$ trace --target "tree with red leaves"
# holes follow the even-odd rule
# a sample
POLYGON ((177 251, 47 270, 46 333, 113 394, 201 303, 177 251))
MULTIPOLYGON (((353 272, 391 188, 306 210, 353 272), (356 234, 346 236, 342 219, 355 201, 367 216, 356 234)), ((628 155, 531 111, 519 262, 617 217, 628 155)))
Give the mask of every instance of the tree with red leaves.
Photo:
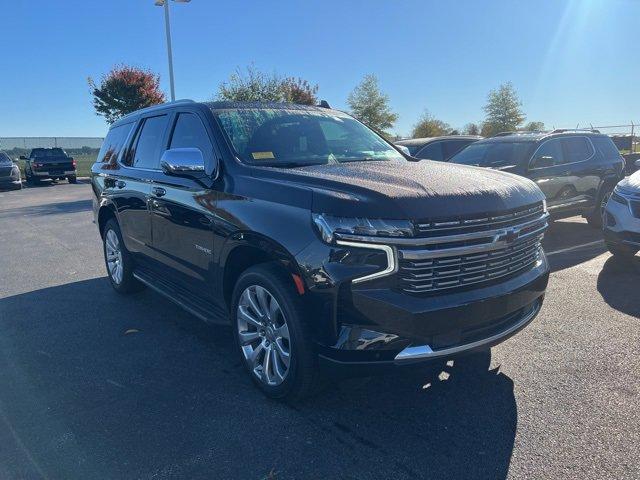
POLYGON ((150 71, 128 66, 116 66, 107 74, 102 76, 99 86, 89 77, 88 81, 93 97, 93 103, 97 115, 104 116, 109 125, 127 114, 142 108, 165 102, 165 94, 160 90, 159 81, 159 75, 155 74, 150 71))

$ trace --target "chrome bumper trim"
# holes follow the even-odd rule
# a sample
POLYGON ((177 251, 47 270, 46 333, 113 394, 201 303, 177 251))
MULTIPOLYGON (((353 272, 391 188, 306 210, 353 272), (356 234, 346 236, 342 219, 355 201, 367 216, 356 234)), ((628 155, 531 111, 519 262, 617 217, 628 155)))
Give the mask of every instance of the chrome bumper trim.
POLYGON ((397 354, 394 360, 395 364, 407 364, 435 358, 446 357, 485 346, 499 341, 503 338, 508 336, 532 321, 541 309, 542 302, 538 300, 528 313, 525 314, 520 320, 503 331, 486 338, 462 345, 447 348, 440 350, 433 350, 429 345, 411 346, 407 347, 397 354))
POLYGON ((384 277, 396 273, 398 269, 398 263, 396 260, 396 254, 394 249, 388 245, 356 242, 352 242, 337 240, 335 244, 342 246, 379 250, 384 251, 387 259, 387 267, 380 271, 361 277, 356 278, 352 280, 352 283, 359 283, 384 277))

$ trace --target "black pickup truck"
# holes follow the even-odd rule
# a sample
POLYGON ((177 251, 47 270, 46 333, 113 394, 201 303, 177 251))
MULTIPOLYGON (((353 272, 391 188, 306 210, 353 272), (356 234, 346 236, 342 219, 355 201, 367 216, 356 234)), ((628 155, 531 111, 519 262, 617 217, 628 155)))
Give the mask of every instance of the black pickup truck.
POLYGON ((253 380, 269 397, 299 397, 311 392, 319 371, 354 373, 447 359, 469 352, 486 349, 510 337, 531 322, 542 306, 549 270, 541 244, 548 217, 542 191, 529 179, 493 170, 431 161, 409 161, 394 146, 347 114, 327 108, 285 104, 203 103, 180 101, 135 112, 113 123, 92 170, 94 218, 101 234, 108 277, 115 291, 126 294, 148 286, 204 320, 232 324, 239 357, 253 380))
POLYGON ((76 183, 77 179, 76 162, 73 158, 68 156, 66 152, 61 148, 33 148, 28 157, 22 156, 19 158, 25 161, 25 176, 27 183, 32 185, 43 179, 61 180, 65 178, 71 183, 76 183))

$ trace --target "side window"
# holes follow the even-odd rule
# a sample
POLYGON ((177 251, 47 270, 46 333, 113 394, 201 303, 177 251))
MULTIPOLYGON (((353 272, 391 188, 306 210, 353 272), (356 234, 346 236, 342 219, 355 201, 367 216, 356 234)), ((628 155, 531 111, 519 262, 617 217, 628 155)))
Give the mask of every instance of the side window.
POLYGON ((167 114, 153 117, 146 118, 139 131, 132 150, 129 157, 133 159, 132 166, 136 168, 155 169, 159 167, 161 153, 164 149, 163 140, 168 120, 167 114))
POLYGON ((180 113, 177 118, 171 140, 170 148, 198 148, 202 153, 205 160, 213 157, 213 147, 205 128, 203 124, 197 115, 190 113, 180 113))
POLYGON ((110 129, 102 145, 97 158, 96 163, 101 163, 115 166, 119 154, 123 146, 132 127, 132 124, 126 124, 110 129))
POLYGON ((560 139, 553 139, 547 141, 542 144, 535 154, 534 162, 532 166, 535 168, 547 167, 560 164, 565 163, 563 151, 560 139))
POLYGON ((453 140, 449 141, 443 142, 443 150, 444 159, 447 160, 467 146, 473 142, 466 140, 453 140))
POLYGON ((562 141, 564 153, 565 163, 578 162, 586 160, 594 154, 590 141, 585 137, 570 137, 568 138, 563 138, 562 141))
POLYGON ((443 142, 435 142, 428 145, 418 152, 417 158, 424 159, 429 159, 439 161, 445 160, 444 159, 442 148, 443 142))
POLYGON ((601 137, 591 137, 592 141, 596 148, 603 157, 609 159, 611 158, 616 159, 620 159, 620 153, 611 138, 603 136, 601 137))

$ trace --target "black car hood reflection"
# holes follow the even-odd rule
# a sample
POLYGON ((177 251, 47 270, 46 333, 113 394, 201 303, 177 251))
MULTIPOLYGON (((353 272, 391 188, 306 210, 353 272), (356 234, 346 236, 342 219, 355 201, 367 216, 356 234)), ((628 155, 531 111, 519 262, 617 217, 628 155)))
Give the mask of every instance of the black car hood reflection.
POLYGON ((430 218, 448 218, 483 213, 501 212, 542 201, 544 196, 537 186, 526 178, 490 169, 423 160, 419 162, 403 161, 366 161, 327 165, 317 165, 287 169, 264 169, 280 172, 279 180, 310 188, 313 192, 313 211, 343 216, 386 218, 401 218, 415 220, 430 218))

